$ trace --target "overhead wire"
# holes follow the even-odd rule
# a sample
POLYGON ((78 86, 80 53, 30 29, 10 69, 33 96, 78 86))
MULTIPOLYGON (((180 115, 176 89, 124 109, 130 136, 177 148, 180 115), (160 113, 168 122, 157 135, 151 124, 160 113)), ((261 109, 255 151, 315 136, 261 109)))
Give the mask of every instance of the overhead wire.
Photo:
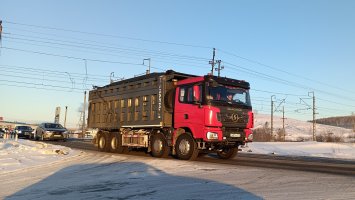
POLYGON ((328 83, 323 82, 312 79, 296 74, 290 72, 274 67, 270 65, 265 64, 261 62, 251 59, 226 51, 222 49, 218 49, 218 51, 234 57, 239 58, 255 64, 266 67, 275 71, 284 73, 285 74, 299 78, 312 82, 327 86, 333 88, 347 92, 355 92, 355 91, 353 91, 347 90, 343 88, 337 87, 328 83))
MULTIPOLYGON (((240 71, 240 70, 255 76, 261 77, 270 81, 282 83, 287 85, 296 87, 308 90, 313 90, 321 93, 330 95, 334 96, 334 93, 331 93, 316 89, 297 83, 282 79, 252 70, 244 67, 244 69, 237 65, 228 62, 227 64, 235 67, 240 69, 233 69, 236 71, 240 71)), ((239 56, 221 49, 218 49, 218 51, 246 60, 255 64, 261 65, 277 71, 280 71, 286 74, 301 78, 305 80, 312 81, 312 80, 302 76, 290 73, 262 63, 254 60, 239 56)), ((39 26, 5 21, 6 22, 13 24, 21 25, 30 27, 34 27, 46 29, 57 30, 80 33, 83 34, 89 34, 96 35, 95 33, 91 33, 66 29, 60 29, 52 27, 39 26)), ((199 46, 189 45, 159 41, 140 39, 134 38, 138 41, 146 41, 159 43, 161 42, 165 44, 172 44, 191 47, 195 47, 200 48, 199 46)), ((272 94, 277 94, 293 96, 298 96, 302 97, 307 95, 285 94, 287 93, 267 91, 265 90, 251 89, 260 92, 266 92, 272 94)), ((55 54, 48 54, 43 52, 33 51, 33 52, 44 55, 58 56, 62 56, 67 58, 76 59, 83 59, 80 58, 55 54)), ((97 34, 106 37, 114 37, 113 35, 101 34, 97 34)), ((135 65, 140 65, 136 63, 130 63, 123 63, 128 65, 132 64, 135 65)), ((351 101, 355 101, 353 99, 345 97, 347 99, 351 101)), ((344 96, 335 95, 339 98, 343 98, 344 96)), ((89 61, 95 61, 100 62, 99 60, 94 59, 89 61)), ((318 81, 314 81, 321 84, 328 85, 318 81)), ((128 38, 118 36, 117 38, 123 38, 127 39, 128 38)), ((205 48, 212 49, 211 47, 200 47, 205 48)), ((332 101, 327 101, 331 103, 337 103, 332 101)), ((351 105, 345 104, 339 104, 349 106, 351 105)), ((12 48, 13 51, 16 48, 12 48)), ((328 86, 332 86, 329 83, 328 86)), ((350 107, 355 107, 354 105, 350 107)), ((119 62, 118 62, 118 63, 123 64, 119 62)))
POLYGON ((200 45, 196 45, 179 43, 163 41, 155 40, 150 40, 138 38, 123 36, 107 34, 97 33, 81 31, 68 29, 61 28, 55 27, 46 26, 42 26, 30 24, 20 23, 4 20, 2 21, 9 24, 11 24, 25 26, 30 27, 34 27, 43 29, 47 29, 61 31, 76 33, 85 34, 90 35, 107 37, 124 39, 131 40, 139 41, 144 42, 156 43, 172 45, 188 47, 201 48, 208 49, 212 49, 213 47, 204 46, 200 45))

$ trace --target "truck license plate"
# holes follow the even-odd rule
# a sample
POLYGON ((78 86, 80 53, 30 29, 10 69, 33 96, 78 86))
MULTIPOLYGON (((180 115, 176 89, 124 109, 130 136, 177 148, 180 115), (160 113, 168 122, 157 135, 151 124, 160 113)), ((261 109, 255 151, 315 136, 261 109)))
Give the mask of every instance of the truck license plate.
POLYGON ((231 135, 230 133, 230 137, 241 137, 241 135, 236 133, 232 133, 231 135))

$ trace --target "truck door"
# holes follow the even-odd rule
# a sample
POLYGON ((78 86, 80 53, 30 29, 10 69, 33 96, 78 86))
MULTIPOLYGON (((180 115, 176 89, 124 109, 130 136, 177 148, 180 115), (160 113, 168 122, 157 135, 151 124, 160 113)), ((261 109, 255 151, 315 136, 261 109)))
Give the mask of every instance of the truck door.
POLYGON ((174 124, 174 128, 186 127, 190 128, 192 133, 195 138, 202 138, 205 119, 203 106, 201 106, 202 100, 202 85, 200 84, 198 85, 193 85, 181 86, 176 90, 175 101, 174 124))

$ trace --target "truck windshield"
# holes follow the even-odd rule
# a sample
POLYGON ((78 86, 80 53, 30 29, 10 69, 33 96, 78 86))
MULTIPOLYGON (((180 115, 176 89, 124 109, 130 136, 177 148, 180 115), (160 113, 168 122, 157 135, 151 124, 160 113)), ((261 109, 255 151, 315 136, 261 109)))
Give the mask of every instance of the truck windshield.
POLYGON ((207 100, 214 102, 225 102, 231 104, 240 104, 248 106, 251 106, 249 92, 247 89, 231 86, 229 86, 219 85, 215 87, 209 85, 207 95, 207 100))

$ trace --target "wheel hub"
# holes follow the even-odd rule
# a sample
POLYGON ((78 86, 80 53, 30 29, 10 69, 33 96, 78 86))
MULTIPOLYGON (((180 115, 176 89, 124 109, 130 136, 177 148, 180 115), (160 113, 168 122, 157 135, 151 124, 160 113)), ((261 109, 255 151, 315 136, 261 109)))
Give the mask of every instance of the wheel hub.
POLYGON ((154 151, 158 152, 162 151, 163 148, 163 144, 161 140, 155 140, 153 144, 154 151))
POLYGON ((105 138, 104 137, 100 137, 99 142, 99 146, 101 149, 104 148, 105 144, 105 138))
POLYGON ((179 151, 180 151, 182 155, 186 155, 190 152, 191 146, 188 140, 184 139, 180 142, 179 147, 179 151))
POLYGON ((114 138, 112 138, 111 143, 111 147, 114 151, 117 147, 117 140, 114 136, 114 138))

